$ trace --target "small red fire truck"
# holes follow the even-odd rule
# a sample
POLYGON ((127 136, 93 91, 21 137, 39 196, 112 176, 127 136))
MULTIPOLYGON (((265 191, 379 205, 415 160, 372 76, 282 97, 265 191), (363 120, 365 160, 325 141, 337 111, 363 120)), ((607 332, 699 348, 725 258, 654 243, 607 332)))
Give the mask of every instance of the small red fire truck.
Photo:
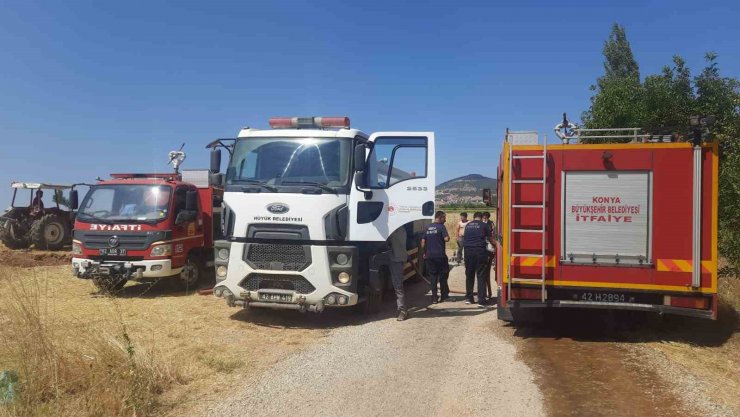
MULTIPOLYGON (((135 174, 112 174, 110 180, 100 180, 89 188, 79 207, 74 228, 72 267, 74 275, 84 279, 91 279, 102 291, 120 290, 128 280, 140 280, 173 276, 178 276, 186 286, 193 287, 213 263, 213 249, 214 233, 220 233, 220 199, 223 191, 210 185, 208 170, 178 170, 179 166, 185 158, 183 151, 170 152, 170 158, 175 169, 173 173, 135 174)), ((77 206, 78 197, 75 193, 71 198, 73 205, 77 206)))
POLYGON ((717 261, 718 143, 702 141, 700 129, 695 130, 692 142, 683 142, 670 135, 646 135, 638 129, 582 129, 565 120, 555 128, 564 144, 539 144, 536 132, 507 132, 498 169, 497 272, 499 319, 512 320, 525 308, 553 308, 562 307, 640 310, 716 319, 717 305, 717 261))

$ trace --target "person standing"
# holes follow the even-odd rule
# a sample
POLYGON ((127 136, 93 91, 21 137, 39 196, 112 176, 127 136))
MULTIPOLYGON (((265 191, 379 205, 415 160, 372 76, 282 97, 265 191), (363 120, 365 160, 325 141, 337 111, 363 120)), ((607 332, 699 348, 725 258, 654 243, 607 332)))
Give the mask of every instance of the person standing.
POLYGON ((460 220, 457 225, 456 232, 456 239, 458 247, 457 248, 456 257, 458 265, 463 261, 464 251, 464 239, 465 227, 468 222, 468 215, 465 211, 460 214, 460 220))
POLYGON ((445 249, 446 242, 449 242, 449 235, 445 227, 446 215, 442 210, 435 213, 435 221, 427 228, 421 241, 426 268, 430 282, 432 297, 432 304, 444 301, 449 298, 449 288, 448 284, 449 266, 449 261, 445 249), (440 287, 441 298, 437 298, 437 286, 438 282, 440 287))
POLYGON ((465 228, 464 243, 466 286, 466 304, 472 304, 474 301, 473 291, 474 281, 477 279, 478 307, 485 308, 486 304, 486 282, 484 272, 485 266, 488 260, 487 243, 491 241, 491 231, 487 224, 482 222, 482 213, 476 212, 474 215, 474 220, 468 223, 465 228))
POLYGON ((404 266, 408 259, 408 254, 406 246, 407 236, 405 226, 402 226, 392 233, 389 238, 389 242, 391 251, 390 256, 390 271, 392 284, 396 293, 398 314, 397 320, 402 321, 408 319, 408 312, 405 303, 404 280, 404 266))
MULTIPOLYGON (((495 251, 488 251, 488 257, 487 262, 484 268, 484 272, 487 285, 487 290, 488 300, 493 298, 492 292, 491 277, 491 269, 495 256, 495 251)), ((489 241, 493 242, 495 238, 493 234, 494 227, 493 223, 490 219, 491 215, 488 211, 482 213, 482 221, 488 225, 490 232, 490 237, 489 241)), ((495 245, 491 246, 496 250, 495 249, 495 245)))

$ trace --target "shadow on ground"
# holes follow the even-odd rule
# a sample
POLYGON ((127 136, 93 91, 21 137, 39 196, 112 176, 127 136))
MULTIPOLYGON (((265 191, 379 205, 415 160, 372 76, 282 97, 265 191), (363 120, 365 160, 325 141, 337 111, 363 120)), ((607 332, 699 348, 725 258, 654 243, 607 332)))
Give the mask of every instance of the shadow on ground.
POLYGON ((682 342, 700 346, 714 347, 724 345, 740 328, 737 311, 721 303, 717 321, 695 318, 670 315, 661 316, 653 313, 635 311, 572 309, 555 309, 533 312, 533 317, 528 317, 528 320, 510 325, 515 328, 514 336, 525 339, 540 338, 557 339, 566 338, 578 341, 636 343, 659 341, 682 342))
MULTIPOLYGON (((205 278, 195 287, 187 289, 177 277, 166 277, 160 279, 144 282, 129 282, 123 289, 116 291, 113 295, 119 298, 145 298, 179 297, 192 295, 201 289, 211 289, 215 284, 215 279, 211 278, 205 278)), ((103 294, 94 291, 92 294, 98 296, 103 294)))
MULTIPOLYGON (((334 329, 339 327, 356 326, 375 321, 395 318, 397 314, 395 295, 392 290, 383 294, 383 305, 379 313, 366 315, 361 312, 359 306, 355 306, 343 308, 327 308, 323 313, 301 313, 294 310, 276 310, 260 308, 250 309, 241 309, 230 317, 234 320, 246 321, 256 325, 274 328, 334 329)), ((413 279, 405 282, 406 301, 410 315, 408 320, 425 319, 436 317, 467 316, 472 316, 493 311, 493 309, 481 310, 476 310, 468 308, 460 308, 465 298, 461 296, 453 296, 454 303, 439 304, 429 308, 430 304, 429 288, 427 283, 420 279, 413 279)))

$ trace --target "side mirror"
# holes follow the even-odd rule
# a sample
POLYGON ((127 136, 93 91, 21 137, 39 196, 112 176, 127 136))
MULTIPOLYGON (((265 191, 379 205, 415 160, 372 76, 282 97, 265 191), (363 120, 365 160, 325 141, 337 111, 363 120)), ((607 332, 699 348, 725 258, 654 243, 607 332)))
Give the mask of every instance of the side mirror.
POLYGON ((366 167, 366 148, 364 144, 357 144, 354 149, 354 166, 356 172, 361 171, 365 171, 366 167))
POLYGON ((198 192, 196 191, 187 191, 186 193, 185 206, 185 210, 188 211, 197 211, 198 209, 198 192))
POLYGON ((221 160, 221 150, 219 149, 212 149, 210 155, 210 172, 216 174, 220 172, 221 160))
POLYGON ((74 190, 70 190, 69 197, 70 210, 77 210, 79 206, 79 200, 78 191, 73 189, 74 190))
POLYGON ((223 173, 209 173, 209 184, 210 186, 219 187, 223 187, 225 182, 225 177, 223 173))
POLYGON ((197 211, 195 210, 183 210, 178 213, 178 214, 175 220, 175 225, 179 225, 186 222, 194 220, 197 218, 197 211))
POLYGON ((359 189, 367 188, 365 182, 365 175, 364 171, 359 171, 354 173, 354 180, 356 187, 361 188, 359 189))

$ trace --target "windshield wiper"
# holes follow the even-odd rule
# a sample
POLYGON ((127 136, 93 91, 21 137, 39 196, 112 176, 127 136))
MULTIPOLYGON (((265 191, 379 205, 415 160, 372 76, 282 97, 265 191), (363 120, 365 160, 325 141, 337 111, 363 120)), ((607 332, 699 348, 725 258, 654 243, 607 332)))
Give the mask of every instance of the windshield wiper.
POLYGON ((251 185, 255 185, 268 190, 272 192, 276 192, 279 190, 275 187, 267 184, 261 181, 255 180, 235 180, 236 182, 249 184, 251 185))
POLYGON ((282 181, 281 185, 282 184, 302 184, 319 188, 320 189, 334 194, 338 194, 338 191, 332 187, 322 183, 310 181, 282 181))

